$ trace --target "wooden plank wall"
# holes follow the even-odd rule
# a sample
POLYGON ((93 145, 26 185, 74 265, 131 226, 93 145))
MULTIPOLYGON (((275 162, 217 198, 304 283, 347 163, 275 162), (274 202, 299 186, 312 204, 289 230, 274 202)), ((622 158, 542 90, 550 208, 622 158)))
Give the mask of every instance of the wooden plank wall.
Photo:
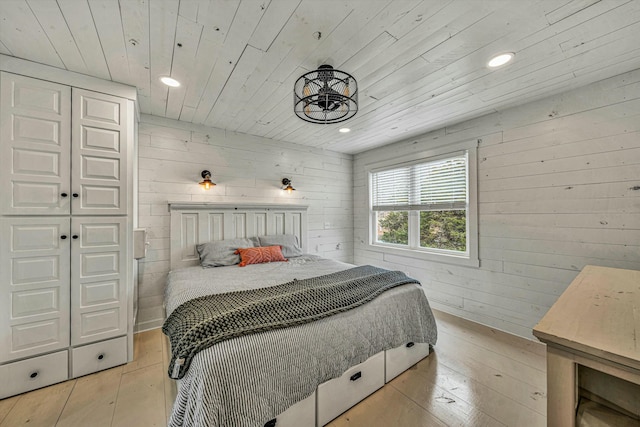
POLYGON ((352 263, 353 240, 352 156, 329 151, 240 134, 142 114, 139 126, 139 227, 147 228, 150 245, 146 258, 139 261, 139 311, 137 329, 142 330, 160 326, 164 318, 163 301, 165 281, 170 261, 170 217, 167 201, 200 201, 230 203, 287 203, 308 205, 308 240, 310 253, 352 263), (213 173, 212 181, 218 185, 207 192, 198 185, 201 171, 206 169, 213 173), (290 178, 296 191, 289 195, 281 189, 281 180, 285 177, 290 178))
POLYGON ((354 155, 354 259, 357 264, 372 264, 405 271, 420 280, 433 307, 453 314, 529 338, 533 327, 586 264, 632 269, 640 269, 640 69, 581 88, 464 122, 416 138, 354 155), (368 205, 366 164, 468 139, 481 139, 478 150, 479 224, 479 242, 480 268, 471 268, 399 257, 368 250, 368 205))

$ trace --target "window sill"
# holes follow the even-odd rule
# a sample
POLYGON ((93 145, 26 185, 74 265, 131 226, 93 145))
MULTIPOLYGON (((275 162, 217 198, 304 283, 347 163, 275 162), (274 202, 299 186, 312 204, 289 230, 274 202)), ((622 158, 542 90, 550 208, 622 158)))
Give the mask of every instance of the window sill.
POLYGON ((397 247, 370 243, 368 246, 369 250, 377 252, 395 255, 418 260, 422 260, 443 263, 471 267, 480 267, 479 259, 466 256, 443 253, 437 253, 397 247))

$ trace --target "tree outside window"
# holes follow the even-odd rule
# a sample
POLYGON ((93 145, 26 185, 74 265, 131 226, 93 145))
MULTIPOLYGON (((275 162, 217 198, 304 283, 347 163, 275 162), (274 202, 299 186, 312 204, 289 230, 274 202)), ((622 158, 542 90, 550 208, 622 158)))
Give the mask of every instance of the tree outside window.
POLYGON ((420 247, 433 248, 459 251, 463 252, 466 251, 466 211, 462 210, 453 210, 449 211, 420 211, 420 247))
POLYGON ((388 212, 378 212, 377 231, 377 239, 379 242, 408 245, 408 211, 390 211, 388 212))

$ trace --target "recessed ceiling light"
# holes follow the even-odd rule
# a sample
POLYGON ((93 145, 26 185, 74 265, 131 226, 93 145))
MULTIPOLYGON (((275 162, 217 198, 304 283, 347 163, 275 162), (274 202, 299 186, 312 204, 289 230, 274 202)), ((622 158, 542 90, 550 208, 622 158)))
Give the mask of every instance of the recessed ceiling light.
POLYGON ((340 127, 339 132, 343 133, 347 133, 351 131, 350 130, 349 128, 341 128, 340 127))
POLYGON ((180 86, 180 82, 170 77, 165 76, 160 78, 161 82, 168 86, 172 87, 176 87, 180 86))
POLYGON ((503 65, 507 63, 512 60, 515 55, 514 53, 505 53, 497 55, 490 60, 487 65, 492 68, 495 68, 503 65))

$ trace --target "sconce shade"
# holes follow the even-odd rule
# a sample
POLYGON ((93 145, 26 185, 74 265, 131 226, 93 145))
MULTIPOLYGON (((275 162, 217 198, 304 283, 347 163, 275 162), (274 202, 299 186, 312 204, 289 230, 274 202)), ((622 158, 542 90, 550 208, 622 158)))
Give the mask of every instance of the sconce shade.
POLYGON ((358 110, 358 94, 357 83, 353 76, 342 71, 334 69, 331 65, 320 65, 317 70, 302 75, 296 82, 294 88, 294 111, 297 116, 306 121, 314 123, 327 124, 342 122, 354 116, 358 110))
POLYGON ((207 170, 201 171, 201 175, 203 179, 203 181, 199 183, 205 190, 209 190, 212 187, 216 185, 216 184, 211 181, 211 172, 207 170))
POLYGON ((283 178, 282 180, 283 190, 287 191, 288 193, 292 193, 292 191, 295 191, 295 187, 294 189, 291 184, 291 180, 287 178, 283 178))

